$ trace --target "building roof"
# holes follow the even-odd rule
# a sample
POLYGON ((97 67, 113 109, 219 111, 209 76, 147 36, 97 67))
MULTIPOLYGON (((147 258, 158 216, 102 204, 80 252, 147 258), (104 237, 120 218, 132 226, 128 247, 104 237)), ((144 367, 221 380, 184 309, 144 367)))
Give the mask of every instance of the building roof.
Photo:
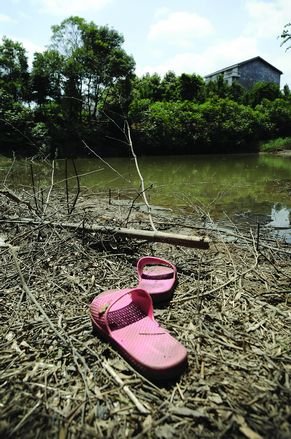
POLYGON ((211 76, 219 74, 231 69, 235 68, 240 66, 251 62, 255 60, 259 60, 263 63, 267 65, 274 70, 275 70, 279 73, 282 74, 283 72, 272 65, 259 56, 246 60, 224 68, 216 71, 212 73, 205 76, 205 78, 211 77, 211 76))

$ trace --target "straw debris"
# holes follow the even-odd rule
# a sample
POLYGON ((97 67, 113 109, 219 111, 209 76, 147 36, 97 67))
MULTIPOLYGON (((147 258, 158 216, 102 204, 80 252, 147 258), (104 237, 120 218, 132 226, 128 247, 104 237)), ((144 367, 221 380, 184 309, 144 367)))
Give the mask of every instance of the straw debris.
POLYGON ((261 235, 259 246, 253 229, 241 231, 238 227, 228 235, 216 229, 205 231, 199 211, 180 215, 161 210, 151 212, 156 228, 165 232, 207 235, 211 238, 210 249, 203 250, 117 237, 110 233, 106 234, 56 227, 48 223, 70 221, 91 224, 149 229, 147 217, 140 209, 133 209, 128 218, 128 207, 112 202, 108 204, 102 197, 83 193, 69 213, 66 207, 66 199, 52 190, 43 204, 34 202, 35 194, 26 192, 11 195, 1 192, 0 251, 1 258, 0 279, 1 352, 0 361, 0 437, 27 438, 176 438, 245 438, 250 439, 271 438, 286 439, 291 437, 291 308, 291 281, 290 246, 261 235), (138 258, 146 255, 154 255, 170 260, 177 266, 179 282, 171 303, 155 309, 155 318, 186 346, 189 354, 189 370, 175 382, 164 386, 149 381, 133 369, 110 345, 93 335, 87 306, 97 294, 108 289, 136 286, 135 266, 138 258), (20 223, 32 214, 39 225, 20 223))

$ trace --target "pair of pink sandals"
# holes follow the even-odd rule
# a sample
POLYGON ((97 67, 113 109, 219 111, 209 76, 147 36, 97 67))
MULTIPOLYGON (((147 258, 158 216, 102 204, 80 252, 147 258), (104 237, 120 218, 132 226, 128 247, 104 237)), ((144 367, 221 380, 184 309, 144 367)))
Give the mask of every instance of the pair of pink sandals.
POLYGON ((136 368, 147 377, 157 380, 168 380, 173 379, 183 371, 187 364, 187 352, 184 346, 173 337, 166 329, 162 328, 154 318, 153 311, 153 302, 156 303, 168 300, 172 297, 173 291, 177 282, 177 271, 175 266, 166 260, 154 257, 143 257, 137 262, 138 283, 137 287, 118 290, 109 290, 98 295, 92 302, 90 306, 91 318, 94 330, 117 348, 120 353, 136 368))

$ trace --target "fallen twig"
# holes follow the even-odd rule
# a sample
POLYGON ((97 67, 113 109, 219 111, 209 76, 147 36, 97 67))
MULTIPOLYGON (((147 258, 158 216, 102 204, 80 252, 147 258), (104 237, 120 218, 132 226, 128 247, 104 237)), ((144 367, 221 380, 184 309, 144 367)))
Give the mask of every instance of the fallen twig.
POLYGON ((133 393, 127 385, 125 385, 125 384, 121 378, 109 364, 108 362, 104 361, 103 364, 104 367, 114 379, 118 385, 119 384, 122 387, 124 391, 130 399, 135 405, 141 414, 148 414, 149 410, 143 405, 133 393))
MULTIPOLYGON (((47 221, 43 221, 42 224, 54 227, 59 227, 79 230, 77 229, 93 232, 98 232, 108 234, 112 234, 117 236, 128 237, 134 239, 143 239, 148 241, 161 242, 188 247, 204 249, 209 249, 209 239, 206 237, 201 237, 184 235, 157 231, 153 231, 134 229, 130 229, 118 227, 91 225, 86 225, 82 220, 82 223, 71 223, 65 222, 59 223, 47 221)), ((17 220, 13 219, 9 220, 5 219, 6 220, 0 220, 0 223, 9 223, 33 225, 40 225, 40 222, 30 219, 17 220)))

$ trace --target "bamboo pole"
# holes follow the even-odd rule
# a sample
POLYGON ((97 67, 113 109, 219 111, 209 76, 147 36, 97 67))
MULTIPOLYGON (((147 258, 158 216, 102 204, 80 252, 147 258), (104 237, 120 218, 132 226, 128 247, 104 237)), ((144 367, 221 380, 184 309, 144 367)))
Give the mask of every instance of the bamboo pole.
POLYGON ((173 245, 177 245, 194 248, 205 249, 209 248, 209 237, 201 237, 189 235, 183 235, 158 231, 154 231, 116 227, 93 225, 87 225, 83 223, 58 222, 42 221, 37 221, 33 219, 27 218, 25 219, 10 219, 0 220, 0 223, 11 223, 32 225, 41 226, 47 225, 52 227, 56 227, 87 231, 92 232, 97 232, 107 234, 112 234, 118 236, 128 237, 134 239, 143 239, 149 241, 168 243, 173 245))

